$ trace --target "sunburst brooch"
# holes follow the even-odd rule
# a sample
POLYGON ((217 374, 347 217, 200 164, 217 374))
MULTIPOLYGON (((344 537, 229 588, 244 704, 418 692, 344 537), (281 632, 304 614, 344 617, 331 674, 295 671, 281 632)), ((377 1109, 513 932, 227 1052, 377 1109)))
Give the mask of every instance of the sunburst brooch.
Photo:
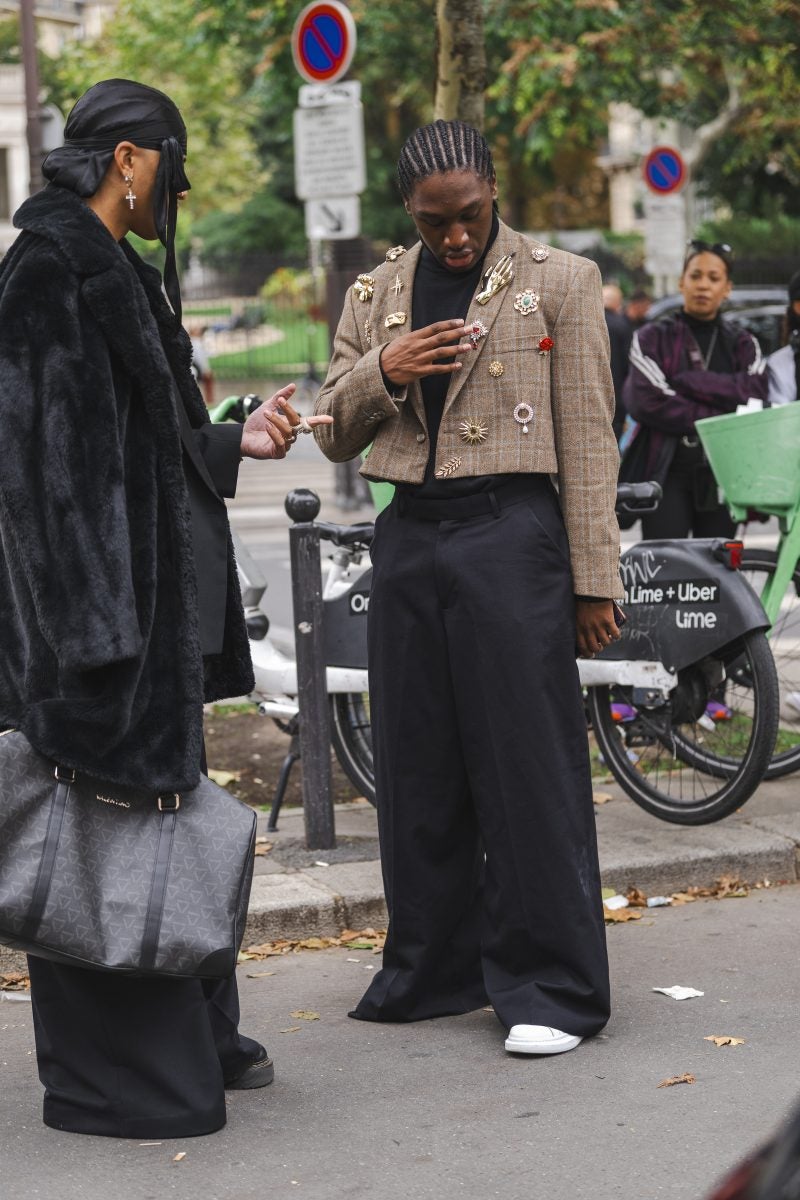
POLYGON ((480 420, 476 419, 465 419, 460 422, 459 427, 460 437, 462 441, 469 445, 473 446, 478 445, 485 441, 488 435, 488 426, 480 420))

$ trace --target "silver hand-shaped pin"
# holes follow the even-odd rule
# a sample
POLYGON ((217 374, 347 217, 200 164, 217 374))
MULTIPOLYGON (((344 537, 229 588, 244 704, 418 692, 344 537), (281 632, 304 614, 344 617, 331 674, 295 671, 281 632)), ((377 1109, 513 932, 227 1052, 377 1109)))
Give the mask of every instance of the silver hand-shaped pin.
POLYGON ((500 259, 497 264, 485 273, 482 282, 482 290, 476 297, 476 302, 482 305, 486 304, 490 298, 509 284, 513 278, 513 255, 506 254, 500 259))
POLYGON ((313 431, 306 418, 301 416, 299 423, 292 427, 294 432, 297 433, 311 434, 313 431))

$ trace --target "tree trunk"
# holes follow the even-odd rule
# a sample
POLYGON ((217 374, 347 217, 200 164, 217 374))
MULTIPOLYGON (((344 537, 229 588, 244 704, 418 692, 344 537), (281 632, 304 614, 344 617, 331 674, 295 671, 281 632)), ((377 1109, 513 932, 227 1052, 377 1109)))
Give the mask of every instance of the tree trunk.
POLYGON ((483 0, 437 0, 437 74, 434 113, 435 119, 460 119, 482 130, 484 120, 484 95, 486 87, 486 64, 483 27, 483 0))

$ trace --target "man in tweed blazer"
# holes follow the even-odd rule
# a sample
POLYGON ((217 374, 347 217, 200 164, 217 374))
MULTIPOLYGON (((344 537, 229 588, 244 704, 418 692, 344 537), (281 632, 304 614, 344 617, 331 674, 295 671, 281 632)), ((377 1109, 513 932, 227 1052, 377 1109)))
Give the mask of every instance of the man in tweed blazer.
POLYGON ((500 222, 495 212, 496 180, 488 146, 477 131, 459 122, 438 122, 410 136, 398 163, 399 187, 422 240, 410 252, 396 246, 375 271, 358 277, 346 300, 329 371, 315 410, 335 420, 314 433, 328 458, 342 462, 370 448, 362 474, 396 484, 396 497, 376 522, 369 620, 371 719, 383 868, 390 922, 382 969, 351 1016, 364 1020, 407 1021, 464 1012, 490 1004, 507 1032, 506 1050, 531 1055, 569 1051, 605 1025, 610 1007, 586 731, 574 651, 592 655, 618 636, 611 598, 621 595, 614 507, 618 454, 611 427, 614 404, 599 275, 594 263, 526 239, 500 222))
MULTIPOLYGON (((448 478, 511 473, 547 473, 557 476, 559 497, 567 531, 575 594, 619 598, 623 594, 618 571, 619 535, 614 510, 619 454, 610 424, 614 403, 598 268, 588 260, 532 241, 501 223, 492 250, 492 262, 511 255, 514 275, 510 283, 482 305, 472 301, 466 320, 467 336, 474 321, 482 321, 488 331, 465 356, 448 389, 436 450, 436 471, 452 466, 448 478), (482 421, 489 429, 485 441, 472 445, 463 442, 461 422, 482 421), (535 312, 523 314, 514 308, 515 296, 528 290, 540 299, 535 312), (526 437, 512 414, 519 403, 531 405, 533 412, 526 437), (551 348, 539 351, 541 341, 550 338, 551 348), (503 367, 501 375, 492 373, 493 362, 503 367)), ((386 261, 365 277, 373 282, 349 290, 337 332, 331 365, 315 411, 335 416, 334 424, 316 432, 323 452, 335 463, 351 459, 373 443, 361 472, 367 479, 422 483, 428 456, 428 431, 419 380, 387 391, 380 365, 383 347, 410 331, 413 322, 412 289, 422 245, 419 241, 410 251, 390 250, 386 261), (386 327, 388 317, 402 311, 406 321, 386 327)))

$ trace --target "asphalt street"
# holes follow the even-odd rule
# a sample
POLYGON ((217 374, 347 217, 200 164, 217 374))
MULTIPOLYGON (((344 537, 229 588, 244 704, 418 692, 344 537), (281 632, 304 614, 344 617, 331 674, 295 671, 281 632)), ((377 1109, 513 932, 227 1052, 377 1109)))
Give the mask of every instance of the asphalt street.
POLYGON ((211 1137, 151 1144, 61 1135, 40 1125, 29 1004, 0 1002, 0 1196, 9 1200, 154 1200, 169 1197, 216 1200, 304 1197, 308 1200, 351 1200, 379 1196, 388 1200, 573 1200, 580 1196, 600 1200, 702 1200, 723 1171, 772 1131, 800 1095, 797 1013, 800 886, 754 891, 747 898, 705 901, 646 913, 640 921, 609 928, 614 994, 614 1015, 604 1034, 565 1056, 543 1059, 512 1058, 503 1052, 503 1033, 490 1011, 411 1026, 375 1026, 351 1021, 345 1016, 379 962, 369 951, 307 951, 240 967, 244 1029, 268 1043, 276 1061, 276 1082, 262 1092, 230 1094, 228 1127, 211 1137), (651 990, 677 983, 703 990, 703 998, 677 1002, 651 990), (660 1081, 688 1072, 697 1082, 659 1088, 660 1081), (745 1044, 718 1048, 705 1037, 741 1037, 745 1044), (291 1015, 299 1010, 320 1016, 311 1022, 291 1015))

